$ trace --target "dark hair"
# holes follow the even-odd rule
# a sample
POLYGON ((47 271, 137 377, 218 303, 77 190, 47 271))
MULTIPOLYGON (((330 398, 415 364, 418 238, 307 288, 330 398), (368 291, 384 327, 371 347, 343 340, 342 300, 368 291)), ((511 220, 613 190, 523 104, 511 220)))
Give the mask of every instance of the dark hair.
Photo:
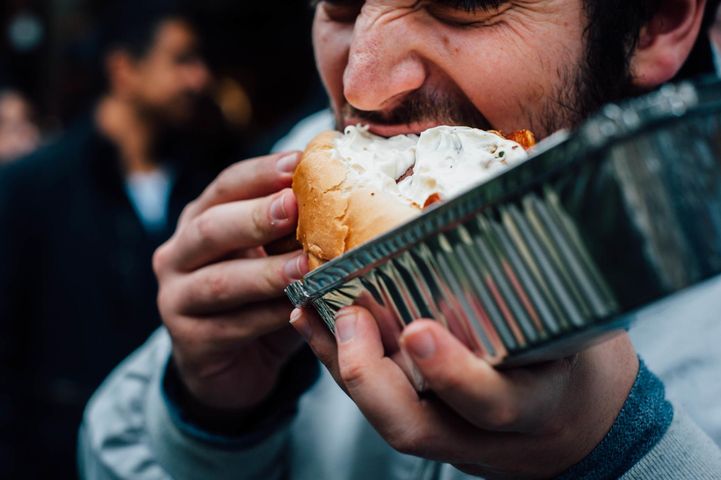
POLYGON ((191 23, 191 17, 181 3, 174 0, 118 0, 109 6, 103 14, 102 29, 100 33, 102 56, 111 51, 120 49, 137 58, 144 56, 153 45, 158 28, 163 22, 172 19, 179 19, 191 23))

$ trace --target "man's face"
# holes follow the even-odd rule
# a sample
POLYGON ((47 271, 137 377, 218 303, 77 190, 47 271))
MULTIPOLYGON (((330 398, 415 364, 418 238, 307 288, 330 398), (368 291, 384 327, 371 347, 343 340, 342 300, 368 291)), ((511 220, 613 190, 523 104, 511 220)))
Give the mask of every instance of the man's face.
POLYGON ((130 88, 130 99, 141 112, 173 125, 183 124, 191 118, 198 98, 207 91, 210 81, 210 74, 198 51, 197 38, 193 30, 185 22, 178 20, 167 20, 158 27, 154 43, 144 56, 132 62, 130 88))
POLYGON ((375 133, 386 136, 409 132, 418 132, 438 124, 460 124, 510 131, 527 128, 542 137, 560 128, 572 126, 589 112, 578 112, 579 98, 582 94, 585 19, 582 0, 389 0, 324 0, 317 4, 313 33, 316 60, 340 128, 350 124, 367 123, 375 133))

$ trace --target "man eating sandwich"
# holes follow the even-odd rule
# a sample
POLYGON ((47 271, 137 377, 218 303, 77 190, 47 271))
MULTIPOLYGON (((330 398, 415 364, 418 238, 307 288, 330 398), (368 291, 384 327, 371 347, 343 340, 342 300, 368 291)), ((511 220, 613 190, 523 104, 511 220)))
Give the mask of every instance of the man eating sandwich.
MULTIPOLYGON (((308 272, 307 258, 301 251, 279 252, 271 245, 295 231, 298 214, 296 200, 289 187, 300 154, 287 151, 238 163, 224 172, 184 211, 174 236, 155 253, 154 266, 161 287, 158 302, 165 326, 114 372, 89 404, 81 432, 81 465, 87 478, 291 478, 295 479, 414 478, 720 478, 721 452, 679 407, 666 400, 662 382, 640 362, 628 336, 623 335, 563 360, 503 371, 489 367, 434 321, 420 319, 407 326, 399 343, 432 392, 419 395, 394 359, 385 355, 377 322, 367 310, 353 306, 338 313, 335 338, 310 311, 291 310, 282 289, 308 272), (315 356, 301 346, 305 339, 315 356)), ((281 146, 300 150, 319 131, 362 124, 377 136, 417 134, 442 124, 506 131, 529 129, 541 139, 559 129, 574 127, 604 103, 646 92, 674 78, 695 53, 708 2, 699 0, 326 0, 316 2, 313 38, 318 69, 329 96, 332 113, 319 113, 295 129, 281 146)))

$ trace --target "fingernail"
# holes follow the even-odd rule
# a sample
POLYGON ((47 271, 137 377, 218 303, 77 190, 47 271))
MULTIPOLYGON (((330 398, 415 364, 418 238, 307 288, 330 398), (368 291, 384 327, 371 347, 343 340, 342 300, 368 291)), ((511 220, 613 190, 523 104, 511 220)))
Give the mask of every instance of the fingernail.
POLYGON ((291 280, 298 280, 302 279, 305 274, 308 273, 308 264, 306 254, 302 254, 286 262, 284 268, 284 272, 287 278, 291 280))
POLYGON ((284 193, 274 200, 271 206, 271 216, 273 220, 280 221, 288 219, 288 216, 285 204, 285 200, 287 195, 284 193))
POLYGON ((298 163, 299 159, 299 153, 292 153, 287 155, 282 156, 277 162, 276 167, 279 172, 284 173, 292 173, 295 169, 298 163))
POLYGON ((356 327, 357 315, 351 311, 341 311, 336 318, 335 328, 337 337, 340 343, 346 343, 352 340, 355 334, 356 327))
POLYGON ((435 339, 434 339, 433 334, 426 330, 421 330, 420 332, 409 334, 404 339, 404 344, 411 355, 420 359, 428 359, 435 353, 436 349, 435 339))
POLYGON ((302 311, 299 309, 294 309, 290 316, 290 323, 293 328, 307 341, 311 338, 312 334, 312 329, 308 323, 304 322, 297 322, 302 316, 302 311))

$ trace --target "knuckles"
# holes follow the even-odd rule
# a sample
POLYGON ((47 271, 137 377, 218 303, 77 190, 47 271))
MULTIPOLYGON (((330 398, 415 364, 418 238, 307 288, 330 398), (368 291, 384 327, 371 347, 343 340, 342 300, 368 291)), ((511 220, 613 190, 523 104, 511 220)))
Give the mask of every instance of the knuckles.
POLYGON ((176 313, 180 311, 180 296, 177 294, 176 289, 166 285, 160 284, 157 297, 158 308, 165 323, 166 321, 173 318, 176 313))
MULTIPOLYGON (((263 239, 269 235, 273 229, 273 224, 270 213, 270 204, 266 202, 263 202, 262 206, 252 209, 250 217, 252 227, 252 231, 250 232, 258 243, 263 243, 263 239)), ((271 201, 274 199, 271 196, 271 201)))
POLYGON ((500 402, 493 408, 489 412, 487 423, 488 428, 497 431, 503 431, 512 430, 515 425, 517 425, 520 416, 520 412, 516 405, 508 401, 500 402))
POLYGON ((519 406, 517 402, 503 394, 495 394, 491 392, 479 392, 477 385, 484 384, 482 377, 471 373, 473 369, 461 368, 457 365, 449 368, 437 365, 435 371, 424 372, 424 377, 428 382, 431 389, 442 396, 449 395, 459 398, 466 395, 468 399, 462 403, 466 405, 474 405, 476 411, 470 416, 483 427, 498 431, 503 431, 511 429, 517 424, 521 416, 519 406))
POLYGON ((235 172, 240 168, 240 164, 234 164, 225 168, 218 176, 212 185, 213 196, 217 198, 224 199, 228 197, 232 192, 238 188, 237 183, 235 179, 239 176, 235 172))
POLYGON ((424 427, 416 425, 417 426, 398 428, 386 432, 384 436, 387 442, 398 452, 409 455, 420 455, 434 442, 433 435, 429 434, 424 427))
POLYGON ((434 391, 441 392, 456 392, 466 390, 469 380, 460 369, 455 366, 450 368, 445 368, 435 368, 434 371, 427 373, 424 372, 424 376, 426 380, 430 385, 434 391))
POLYGON ((168 254, 167 252, 168 248, 166 243, 157 248, 154 252, 152 258, 152 267, 155 275, 159 278, 164 270, 167 263, 167 258, 168 254))
POLYGON ((351 391, 362 387, 366 382, 366 376, 362 365, 342 363, 339 366, 339 374, 344 385, 351 391))
POLYGON ((179 217, 178 224, 179 226, 183 225, 189 221, 194 215, 195 210, 198 208, 198 201, 197 199, 188 203, 183 209, 179 217))
POLYGON ((223 302, 232 297, 232 282, 230 279, 228 274, 220 272, 210 276, 206 285, 207 293, 207 297, 215 301, 223 302))
POLYGON ((197 217, 193 222, 193 227, 195 230, 197 240, 201 248, 207 250, 212 249, 216 242, 217 230, 217 223, 206 211, 197 217))

